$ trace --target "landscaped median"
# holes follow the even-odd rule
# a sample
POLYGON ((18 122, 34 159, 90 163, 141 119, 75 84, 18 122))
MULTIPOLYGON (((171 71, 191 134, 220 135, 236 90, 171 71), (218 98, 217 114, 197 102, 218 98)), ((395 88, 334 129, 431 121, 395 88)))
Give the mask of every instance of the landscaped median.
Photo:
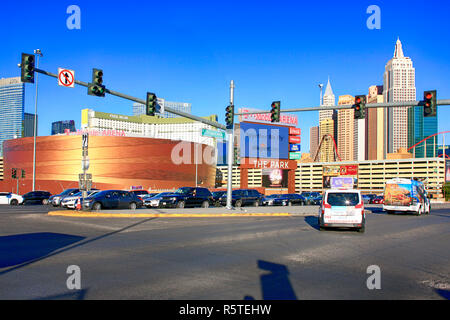
POLYGON ((85 212, 81 211, 69 211, 51 211, 47 214, 50 216, 75 217, 80 218, 208 218, 231 217, 288 217, 293 214, 287 213, 211 213, 149 213, 113 213, 105 211, 106 212, 89 211, 85 212))

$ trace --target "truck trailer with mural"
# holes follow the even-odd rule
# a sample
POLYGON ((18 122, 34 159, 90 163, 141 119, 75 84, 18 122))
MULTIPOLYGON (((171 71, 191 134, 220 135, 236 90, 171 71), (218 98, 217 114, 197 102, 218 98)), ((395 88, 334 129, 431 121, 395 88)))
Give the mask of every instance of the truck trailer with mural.
POLYGON ((431 207, 423 182, 414 180, 400 178, 396 178, 387 181, 385 186, 383 210, 390 214, 397 212, 410 212, 418 215, 430 213, 431 207))

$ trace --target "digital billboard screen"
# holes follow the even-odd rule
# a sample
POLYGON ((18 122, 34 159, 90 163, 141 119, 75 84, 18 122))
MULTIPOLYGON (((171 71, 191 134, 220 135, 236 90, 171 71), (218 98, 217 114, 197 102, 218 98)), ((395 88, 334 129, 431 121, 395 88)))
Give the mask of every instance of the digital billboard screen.
POLYGON ((288 186, 288 170, 276 169, 263 169, 262 172, 262 186, 265 188, 287 188, 288 186))
POLYGON ((243 158, 258 158, 281 159, 289 159, 289 128, 287 127, 267 125, 252 123, 240 122, 240 156, 243 158))

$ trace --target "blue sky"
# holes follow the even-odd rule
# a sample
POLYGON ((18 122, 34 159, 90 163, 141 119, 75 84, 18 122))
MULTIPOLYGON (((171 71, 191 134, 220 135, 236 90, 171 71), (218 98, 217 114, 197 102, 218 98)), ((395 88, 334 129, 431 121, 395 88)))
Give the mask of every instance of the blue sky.
MULTIPOLYGON (((19 76, 20 53, 40 48, 44 54, 40 67, 56 74, 58 67, 73 69, 77 80, 90 81, 92 68, 104 69, 104 81, 108 88, 145 99, 148 90, 170 101, 191 102, 193 114, 204 116, 217 113, 220 122, 224 122, 225 108, 229 100, 229 81, 235 80, 235 106, 268 109, 272 101, 281 100, 281 108, 295 108, 319 105, 319 83, 326 83, 329 75, 335 96, 346 94, 367 94, 369 85, 382 85, 385 64, 393 55, 395 42, 398 36, 402 42, 405 55, 412 58, 416 72, 417 99, 421 99, 424 90, 438 89, 438 98, 450 98, 450 23, 448 19, 450 5, 449 1, 307 1, 128 1, 3 1, 0 13, 0 26, 3 31, 0 55, 0 77, 19 76), (77 4, 81 10, 81 30, 69 30, 66 26, 67 6, 77 4), (381 30, 369 30, 365 23, 370 16, 366 11, 370 5, 378 5, 381 10, 381 30)), ((100 111, 124 114, 132 114, 132 102, 111 96, 100 98, 88 96, 86 88, 77 86, 73 89, 59 87, 55 78, 39 76, 39 135, 50 135, 52 121, 73 119, 79 128, 82 108, 90 108, 100 111)), ((318 112, 297 113, 302 131, 302 151, 309 151, 309 128, 318 122, 318 112)), ((450 107, 441 107, 439 111, 439 130, 449 130, 450 107)), ((26 112, 34 112, 34 85, 26 84, 26 112)))

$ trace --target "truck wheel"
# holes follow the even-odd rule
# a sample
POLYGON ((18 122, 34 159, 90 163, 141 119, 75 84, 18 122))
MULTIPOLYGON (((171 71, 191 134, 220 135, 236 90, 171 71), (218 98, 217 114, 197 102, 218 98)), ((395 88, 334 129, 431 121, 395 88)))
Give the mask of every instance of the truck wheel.
POLYGON ((13 206, 17 206, 18 204, 18 200, 17 199, 13 199, 10 201, 10 205, 13 206))
POLYGON ((360 233, 364 233, 365 231, 365 226, 363 225, 362 227, 357 229, 358 232, 360 233))
POLYGON ((235 207, 241 207, 242 205, 242 201, 241 200, 237 200, 235 203, 235 207))

